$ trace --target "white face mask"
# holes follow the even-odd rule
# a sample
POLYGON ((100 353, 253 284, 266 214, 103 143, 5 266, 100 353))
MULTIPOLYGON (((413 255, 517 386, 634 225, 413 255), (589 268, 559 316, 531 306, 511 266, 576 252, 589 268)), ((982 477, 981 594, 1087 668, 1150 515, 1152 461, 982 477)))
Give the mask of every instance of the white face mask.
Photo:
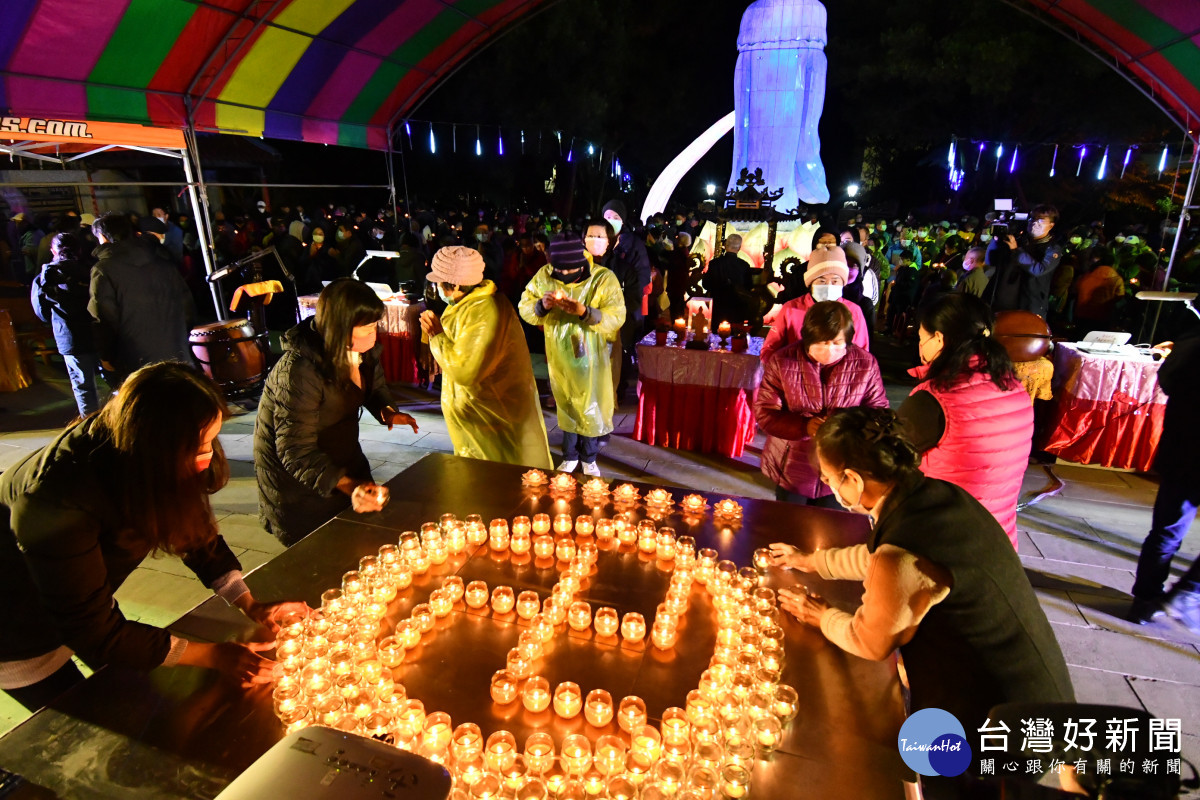
POLYGON ((846 355, 847 347, 846 343, 836 344, 829 342, 821 342, 811 345, 808 349, 808 355, 814 361, 823 366, 827 366, 837 363, 846 355))
POLYGON ((844 509, 853 513, 864 514, 868 514, 871 512, 861 505, 864 489, 861 483, 861 478, 856 477, 858 483, 858 487, 857 497, 852 501, 847 500, 842 494, 841 489, 848 483, 852 483, 847 473, 843 471, 843 478, 835 487, 832 481, 829 485, 833 490, 833 495, 837 503, 844 509))
POLYGON ((605 217, 613 228, 615 234, 619 234, 621 232, 623 225, 623 221, 618 218, 609 218, 605 217))
POLYGON ((812 286, 812 294, 815 301, 820 302, 841 300, 843 287, 839 285, 820 284, 812 286))
POLYGON ((991 234, 981 234, 980 237, 981 241, 985 242, 989 242, 992 238, 991 234))

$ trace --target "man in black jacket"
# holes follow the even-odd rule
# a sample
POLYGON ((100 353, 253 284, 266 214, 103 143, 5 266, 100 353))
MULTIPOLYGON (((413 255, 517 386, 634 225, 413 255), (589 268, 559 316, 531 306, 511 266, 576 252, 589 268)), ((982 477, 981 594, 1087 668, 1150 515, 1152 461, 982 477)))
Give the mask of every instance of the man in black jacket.
POLYGON ((986 256, 987 266, 997 269, 986 292, 986 297, 994 311, 1019 310, 1030 311, 1046 319, 1049 308, 1050 289, 1063 254, 1062 244, 1051 234, 1059 216, 1057 208, 1050 205, 1040 205, 1033 208, 1029 216, 1027 237, 1020 244, 1014 235, 998 236, 990 243, 986 256))
POLYGON ((1129 616, 1135 622, 1146 623, 1164 610, 1195 633, 1200 635, 1200 558, 1196 559, 1164 597, 1163 587, 1170 574, 1170 564, 1195 519, 1200 502, 1200 462, 1196 459, 1200 446, 1200 420, 1195 411, 1200 395, 1200 335, 1193 335, 1175 345, 1158 372, 1159 387, 1168 395, 1162 434, 1153 465, 1161 477, 1152 517, 1152 527, 1142 547, 1132 592, 1134 599, 1129 616))
POLYGON ((44 265, 32 284, 31 299, 34 311, 41 320, 52 325, 56 346, 64 360, 81 417, 85 417, 100 408, 96 385, 96 376, 99 368, 92 328, 92 320, 88 312, 90 267, 77 258, 79 243, 71 234, 60 233, 53 236, 50 246, 52 260, 44 265))
POLYGON ((195 311, 190 291, 174 265, 156 256, 152 244, 135 239, 130 220, 124 214, 108 213, 95 220, 93 231, 101 245, 94 252, 98 260, 91 272, 88 311, 94 320, 97 350, 111 385, 116 386, 138 367, 155 362, 171 360, 192 363, 188 338, 195 311))
POLYGON ((643 299, 652 277, 650 258, 645 245, 625 222, 628 215, 624 203, 619 200, 612 200, 603 207, 601 216, 613 226, 618 238, 613 252, 615 257, 609 265, 621 284, 626 306, 626 318, 621 331, 621 342, 623 353, 620 377, 617 388, 618 403, 626 395, 630 381, 634 379, 635 347, 643 332, 643 299))
POLYGON ((725 239, 725 253, 709 262, 703 283, 708 294, 714 301, 713 322, 725 321, 739 323, 752 317, 750 290, 752 286, 752 278, 749 264, 738 255, 742 245, 742 236, 733 234, 725 239))

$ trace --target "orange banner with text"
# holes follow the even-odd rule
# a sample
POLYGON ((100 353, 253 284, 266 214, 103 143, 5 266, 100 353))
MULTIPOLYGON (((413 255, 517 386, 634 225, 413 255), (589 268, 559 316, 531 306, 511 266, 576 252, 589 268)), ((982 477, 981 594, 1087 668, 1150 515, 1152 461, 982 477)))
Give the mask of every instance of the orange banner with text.
POLYGON ((5 116, 0 118, 0 140, 37 141, 102 145, 122 145, 178 149, 186 148, 183 131, 178 129, 158 128, 134 124, 5 116))

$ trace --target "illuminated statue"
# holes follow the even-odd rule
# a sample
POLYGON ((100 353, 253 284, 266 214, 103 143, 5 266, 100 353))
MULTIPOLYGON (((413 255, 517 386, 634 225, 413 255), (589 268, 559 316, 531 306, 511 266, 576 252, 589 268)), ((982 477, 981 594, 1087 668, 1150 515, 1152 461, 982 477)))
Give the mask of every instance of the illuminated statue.
POLYGON ((735 111, 733 168, 729 186, 732 191, 743 168, 762 169, 767 186, 785 190, 775 207, 787 211, 802 203, 827 203, 830 197, 820 153, 818 127, 823 107, 827 67, 824 49, 827 42, 825 7, 817 0, 755 0, 743 14, 738 40, 739 55, 735 76, 735 111))

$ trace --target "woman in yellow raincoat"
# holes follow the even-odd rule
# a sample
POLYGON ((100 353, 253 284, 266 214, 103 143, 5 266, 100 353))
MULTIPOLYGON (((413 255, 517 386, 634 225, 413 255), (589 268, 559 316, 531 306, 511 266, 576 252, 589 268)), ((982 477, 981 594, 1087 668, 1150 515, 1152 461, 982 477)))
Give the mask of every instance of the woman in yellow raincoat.
POLYGON ((551 241, 549 251, 550 264, 542 268, 529 282, 520 301, 519 313, 529 324, 542 326, 546 339, 546 356, 551 386, 557 406, 558 423, 564 434, 562 471, 571 472, 582 462, 585 475, 598 476, 599 438, 613 430, 614 393, 610 349, 618 337, 626 315, 624 298, 620 284, 613 272, 601 266, 590 266, 580 239, 573 234, 560 234, 551 241))
POLYGON ((432 311, 423 312, 420 325, 428 337, 431 351, 442 370, 441 405, 456 455, 548 469, 552 463, 544 420, 540 408, 529 353, 517 315, 508 300, 498 293, 494 282, 483 280, 485 265, 480 253, 471 248, 457 246, 440 248, 434 255, 428 277, 448 306, 440 318, 432 311))

